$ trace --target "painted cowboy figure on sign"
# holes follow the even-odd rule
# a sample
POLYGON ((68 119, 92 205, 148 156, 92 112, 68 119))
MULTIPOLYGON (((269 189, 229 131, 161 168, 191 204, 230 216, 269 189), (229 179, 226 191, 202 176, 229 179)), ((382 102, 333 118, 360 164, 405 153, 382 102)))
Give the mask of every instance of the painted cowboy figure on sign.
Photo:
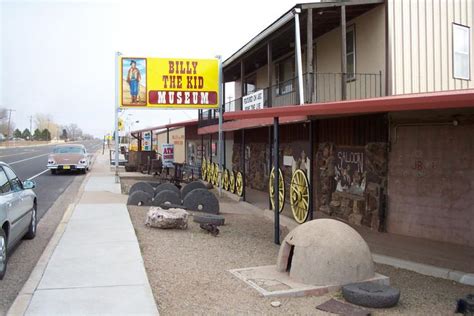
POLYGON ((130 93, 132 101, 130 102, 134 103, 138 103, 139 87, 141 79, 141 74, 139 70, 136 66, 136 61, 131 59, 129 71, 128 69, 127 81, 130 87, 130 93))

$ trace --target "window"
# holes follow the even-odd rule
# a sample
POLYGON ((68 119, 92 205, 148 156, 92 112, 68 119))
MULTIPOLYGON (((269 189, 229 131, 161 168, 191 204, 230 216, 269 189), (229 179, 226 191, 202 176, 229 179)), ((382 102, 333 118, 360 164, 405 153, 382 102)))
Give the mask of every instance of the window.
POLYGON ((276 64, 276 78, 277 82, 276 95, 282 95, 293 92, 294 90, 293 82, 295 77, 295 64, 294 57, 292 56, 276 64))
POLYGON ((346 59, 347 71, 347 75, 346 79, 349 80, 354 80, 355 78, 356 68, 355 49, 355 29, 354 25, 352 25, 346 29, 346 59))
POLYGON ((453 75, 455 79, 461 79, 470 80, 470 31, 469 27, 464 26, 457 24, 453 24, 453 75))
POLYGON ((11 188, 10 183, 4 171, 0 168, 0 193, 7 193, 11 191, 11 188))
POLYGON ((23 189, 22 183, 21 181, 13 171, 13 170, 8 167, 4 166, 4 170, 10 180, 10 181, 12 188, 13 191, 19 191, 23 189))

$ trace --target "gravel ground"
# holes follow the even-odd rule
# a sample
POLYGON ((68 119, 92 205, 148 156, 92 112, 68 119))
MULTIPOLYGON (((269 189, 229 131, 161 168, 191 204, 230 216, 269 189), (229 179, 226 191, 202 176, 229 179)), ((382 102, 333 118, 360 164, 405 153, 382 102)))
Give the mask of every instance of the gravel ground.
MULTIPOLYGON (((226 225, 221 227, 219 237, 214 237, 200 229, 198 224, 191 221, 188 230, 164 230, 149 228, 144 225, 147 207, 128 207, 138 237, 148 276, 161 315, 216 314, 295 314, 302 315, 313 314, 328 315, 314 308, 331 298, 341 298, 340 292, 318 297, 284 298, 264 298, 256 291, 228 272, 229 269, 275 264, 279 246, 273 244, 273 223, 262 216, 250 216, 241 210, 245 205, 237 203, 225 199, 221 203, 221 211, 226 219, 226 225), (283 304, 277 308, 271 307, 270 302, 278 300, 283 304)), ((391 277, 392 285, 401 289, 402 297, 398 306, 391 309, 382 309, 374 311, 374 315, 393 315, 404 314, 441 315, 452 314, 456 303, 456 299, 474 291, 473 287, 464 286, 448 281, 424 276, 411 272, 377 264, 376 271, 391 277)))

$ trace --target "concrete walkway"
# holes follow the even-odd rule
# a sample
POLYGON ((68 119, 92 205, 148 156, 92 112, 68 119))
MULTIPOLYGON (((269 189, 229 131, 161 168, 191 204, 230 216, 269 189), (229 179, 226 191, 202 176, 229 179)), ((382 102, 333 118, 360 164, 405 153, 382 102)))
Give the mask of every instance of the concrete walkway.
MULTIPOLYGON (((23 303, 15 302, 8 314, 44 315, 99 314, 122 315, 138 314, 147 315, 157 315, 158 311, 153 296, 147 277, 136 236, 125 204, 126 196, 120 194, 120 185, 115 183, 115 179, 108 163, 108 155, 99 155, 90 174, 86 180, 82 196, 74 208, 63 233, 51 254, 39 281, 32 292, 29 301, 24 297, 29 293, 20 293, 19 298, 23 295, 23 303)), ((40 274, 34 271, 31 276, 40 274)))

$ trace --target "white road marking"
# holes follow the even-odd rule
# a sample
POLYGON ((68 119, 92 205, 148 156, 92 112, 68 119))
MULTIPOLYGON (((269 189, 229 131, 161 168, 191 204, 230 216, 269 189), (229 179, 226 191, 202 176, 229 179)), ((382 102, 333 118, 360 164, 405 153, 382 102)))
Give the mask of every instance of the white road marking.
POLYGON ((49 169, 45 169, 47 170, 44 170, 41 172, 27 179, 28 180, 32 180, 41 175, 49 171, 49 169))
POLYGON ((41 155, 35 156, 28 158, 20 160, 13 162, 7 164, 12 165, 26 161, 34 159, 45 156, 49 155, 49 153, 45 153, 47 154, 43 154, 41 155))

